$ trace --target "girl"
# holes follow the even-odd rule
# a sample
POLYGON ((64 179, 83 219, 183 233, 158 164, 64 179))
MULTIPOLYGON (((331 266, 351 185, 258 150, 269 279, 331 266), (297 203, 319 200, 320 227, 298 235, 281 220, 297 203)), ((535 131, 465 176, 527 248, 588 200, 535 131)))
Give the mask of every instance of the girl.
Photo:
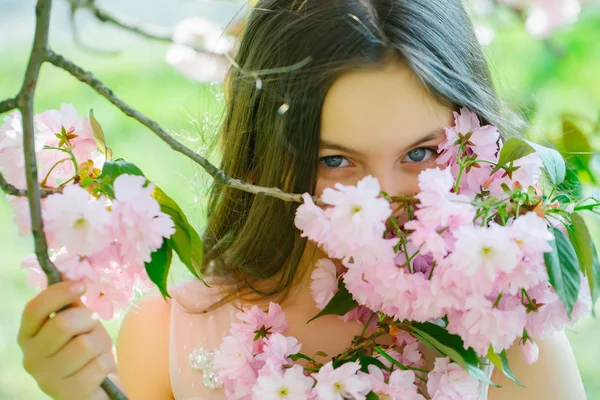
MULTIPOLYGON (((338 182, 351 186, 368 174, 376 177, 388 195, 415 194, 419 172, 435 166, 436 148, 443 139, 444 127, 453 124, 451 112, 465 106, 477 113, 483 123, 497 125, 506 135, 515 130, 495 93, 489 71, 461 0, 260 0, 253 9, 236 50, 235 66, 231 68, 224 87, 227 99, 226 114, 219 139, 222 152, 221 168, 230 176, 288 192, 317 194, 338 182)), ((215 387, 212 377, 194 362, 200 348, 209 351, 218 346, 240 306, 266 306, 270 300, 281 302, 291 326, 289 333, 303 343, 302 352, 310 355, 320 350, 332 355, 341 353, 363 328, 358 322, 345 322, 331 315, 306 324, 318 311, 311 297, 308 278, 317 259, 325 256, 313 245, 300 237, 293 224, 296 205, 263 196, 256 196, 215 183, 211 193, 204 243, 203 273, 213 285, 210 290, 199 281, 185 282, 171 288, 172 299, 166 303, 156 291, 142 298, 124 319, 117 343, 118 368, 111 356, 111 343, 104 329, 77 300, 81 292, 70 292, 71 282, 54 285, 34 298, 24 309, 19 343, 24 353, 24 366, 45 392, 56 399, 106 399, 99 385, 109 372, 118 372, 124 390, 131 400, 204 400, 225 398, 223 391, 215 387), (49 314, 74 301, 76 305, 48 319, 49 314)), ((489 388, 481 383, 479 399, 584 399, 583 386, 570 348, 564 334, 539 343, 541 355, 536 365, 523 366, 519 354, 509 355, 514 373, 527 388, 520 388, 496 371, 490 377, 503 388, 489 388)), ((424 350, 429 362, 435 357, 424 350)))

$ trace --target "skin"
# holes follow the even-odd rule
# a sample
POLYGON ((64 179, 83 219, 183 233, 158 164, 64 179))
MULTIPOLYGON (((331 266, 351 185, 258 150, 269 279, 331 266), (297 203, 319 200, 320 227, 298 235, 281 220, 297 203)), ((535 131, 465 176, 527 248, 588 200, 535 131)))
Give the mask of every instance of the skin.
MULTIPOLYGON (((443 127, 452 124, 452 112, 433 98, 408 68, 394 64, 381 69, 348 73, 337 81, 328 92, 322 113, 320 161, 317 188, 317 194, 339 182, 346 185, 354 185, 367 174, 376 177, 389 195, 412 194, 418 190, 417 178, 421 170, 435 166, 435 149, 442 140, 443 127)), ((169 378, 168 351, 170 302, 165 302, 156 290, 139 300, 126 316, 122 324, 117 342, 119 383, 131 400, 161 400, 173 398, 169 378)), ((489 400, 509 399, 514 400, 537 399, 553 400, 584 399, 583 387, 571 348, 563 333, 553 338, 538 342, 540 349, 540 360, 532 366, 524 365, 517 345, 508 350, 512 369, 527 388, 521 389, 495 371, 491 379, 504 387, 490 389, 489 400)), ((299 280, 282 306, 291 323, 289 335, 299 338, 304 354, 313 354, 320 350, 330 354, 341 353, 354 336, 361 333, 362 327, 356 322, 344 323, 335 316, 321 317, 308 325, 304 323, 318 312, 310 295, 308 274, 302 274, 304 279, 299 280), (314 335, 326 331, 328 335, 314 335)), ((38 353, 48 345, 40 339, 28 339, 29 345, 21 345, 27 359, 31 359, 28 370, 38 382, 42 381, 41 364, 58 371, 62 367, 58 364, 42 360, 38 353)), ((42 326, 42 316, 59 308, 55 303, 40 310, 34 315, 24 313, 23 326, 42 326)), ((325 256, 309 245, 301 262, 301 267, 309 271, 316 258, 325 256)), ((70 320, 63 329, 74 337, 76 321, 70 320)), ((99 383, 95 381, 82 383, 81 389, 91 391, 99 383)), ((424 349, 426 361, 430 363, 436 355, 424 349)), ((51 288, 39 295, 49 302, 51 288)), ((54 388, 59 388, 62 383, 47 383, 54 388)), ((56 352, 55 357, 65 351, 66 346, 56 352)))

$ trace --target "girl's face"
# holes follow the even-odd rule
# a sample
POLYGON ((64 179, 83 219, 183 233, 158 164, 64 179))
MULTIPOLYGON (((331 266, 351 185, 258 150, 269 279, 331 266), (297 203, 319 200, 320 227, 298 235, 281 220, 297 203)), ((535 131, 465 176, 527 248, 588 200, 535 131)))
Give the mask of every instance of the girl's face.
POLYGON ((347 185, 353 185, 369 174, 378 179, 382 189, 390 195, 415 194, 418 190, 418 175, 422 170, 436 167, 437 147, 444 138, 444 128, 452 123, 452 110, 439 104, 408 67, 394 64, 379 70, 367 70, 352 72, 344 75, 335 82, 326 96, 322 111, 321 128, 320 158, 316 194, 320 195, 325 188, 332 187, 337 182, 347 185))

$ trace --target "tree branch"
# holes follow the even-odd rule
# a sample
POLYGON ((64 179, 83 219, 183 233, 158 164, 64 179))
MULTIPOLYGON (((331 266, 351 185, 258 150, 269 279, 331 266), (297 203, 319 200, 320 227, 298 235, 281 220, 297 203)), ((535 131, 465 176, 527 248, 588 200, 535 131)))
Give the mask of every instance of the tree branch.
MULTIPOLYGON (((8 195, 19 197, 27 197, 27 190, 19 189, 8 182, 0 172, 0 188, 8 195)), ((42 199, 48 196, 53 194, 62 192, 62 187, 58 188, 40 189, 40 195, 42 199)))
POLYGON ((174 150, 188 157, 198 164, 204 169, 217 181, 233 188, 257 195, 261 195, 273 197, 290 202, 303 202, 301 194, 294 194, 286 193, 277 188, 270 188, 262 187, 250 184, 242 180, 232 178, 226 175, 224 171, 211 164, 206 158, 195 152, 179 142, 171 136, 154 121, 138 111, 134 109, 114 94, 112 90, 107 87, 94 76, 60 55, 48 50, 47 55, 48 62, 68 72, 80 81, 88 85, 127 115, 141 123, 154 133, 174 150))
MULTIPOLYGON (((30 57, 21 89, 15 99, 6 100, 1 103, 2 109, 6 111, 17 106, 21 112, 23 124, 23 144, 25 163, 26 182, 31 221, 31 229, 34 242, 35 253, 41 268, 47 276, 48 285, 62 281, 62 275, 53 264, 48 255, 48 247, 43 228, 43 222, 41 210, 41 190, 39 184, 35 149, 34 126, 34 95, 41 67, 45 61, 49 51, 48 43, 50 16, 52 0, 37 0, 36 9, 35 33, 30 57)), ((111 400, 127 400, 126 396, 107 378, 100 384, 111 400)))
POLYGON ((41 66, 44 61, 48 45, 48 35, 52 0, 38 0, 36 7, 36 24, 34 40, 30 58, 21 90, 17 98, 18 107, 21 111, 23 124, 23 142, 28 201, 30 206, 31 228, 36 256, 42 269, 47 276, 49 285, 61 281, 62 277, 49 258, 45 234, 44 235, 40 200, 41 196, 38 177, 34 138, 33 103, 35 90, 41 66))
POLYGON ((84 9, 90 12, 100 21, 104 23, 109 23, 121 28, 150 39, 166 42, 172 42, 172 32, 167 29, 159 27, 147 25, 143 26, 137 21, 131 18, 117 17, 97 7, 94 0, 69 0, 73 9, 75 10, 84 9))
POLYGON ((17 108, 17 101, 16 96, 15 98, 11 98, 4 100, 0 102, 0 114, 10 111, 11 111, 17 108))

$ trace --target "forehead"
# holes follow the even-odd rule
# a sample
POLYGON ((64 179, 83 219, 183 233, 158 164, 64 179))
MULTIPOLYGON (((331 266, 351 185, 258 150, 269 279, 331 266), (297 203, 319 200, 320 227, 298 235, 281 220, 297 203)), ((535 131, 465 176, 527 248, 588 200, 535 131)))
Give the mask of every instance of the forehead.
POLYGON ((433 97, 410 69, 400 64, 390 64, 384 68, 375 70, 360 70, 347 73, 340 77, 332 86, 326 96, 322 111, 321 128, 321 140, 335 143, 367 152, 371 149, 376 153, 380 153, 382 147, 393 148, 408 146, 434 130, 450 125, 452 116, 451 110, 441 104, 433 97))

